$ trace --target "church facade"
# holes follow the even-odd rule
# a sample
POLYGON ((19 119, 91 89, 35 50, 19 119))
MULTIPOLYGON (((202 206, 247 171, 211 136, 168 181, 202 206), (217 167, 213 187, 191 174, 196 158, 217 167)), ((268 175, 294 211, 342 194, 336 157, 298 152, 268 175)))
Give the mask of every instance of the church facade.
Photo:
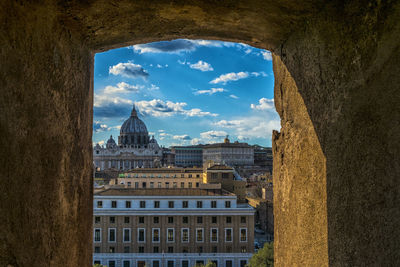
POLYGON ((98 144, 97 143, 93 150, 93 155, 94 165, 97 170, 105 170, 109 169, 120 170, 127 170, 137 168, 151 168, 160 166, 162 158, 162 151, 153 135, 150 139, 145 123, 140 119, 134 105, 130 117, 122 124, 118 138, 118 145, 111 135, 110 138, 107 142, 105 147, 98 144))

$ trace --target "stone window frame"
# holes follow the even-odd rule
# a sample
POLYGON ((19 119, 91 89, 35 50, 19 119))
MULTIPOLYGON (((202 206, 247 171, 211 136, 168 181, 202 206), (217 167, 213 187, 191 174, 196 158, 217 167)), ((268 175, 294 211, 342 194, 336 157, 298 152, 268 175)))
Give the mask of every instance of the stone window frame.
POLYGON ((107 239, 108 243, 116 243, 117 241, 117 228, 113 227, 115 228, 108 228, 108 234, 107 239), (110 239, 111 235, 111 231, 114 230, 114 240, 112 240, 110 239))
POLYGON ((224 228, 224 232, 225 236, 224 241, 227 242, 232 243, 233 241, 233 228, 224 228), (231 230, 230 231, 231 240, 230 241, 228 240, 227 239, 227 230, 231 230))
POLYGON ((102 241, 102 228, 94 228, 93 237, 94 243, 101 243, 102 241), (99 230, 99 237, 100 237, 99 241, 96 241, 96 230, 99 230))
POLYGON ((152 243, 160 243, 161 239, 161 233, 160 228, 152 228, 152 243), (154 241, 154 234, 155 230, 158 230, 158 241, 154 241))
POLYGON ((137 228, 137 243, 146 243, 146 228, 137 228), (140 239, 140 231, 143 230, 143 241, 138 240, 140 239))
POLYGON ((239 231, 239 241, 243 243, 249 242, 248 241, 248 229, 246 228, 240 228, 239 231), (242 230, 245 230, 245 240, 242 240, 242 230))
POLYGON ((210 242, 213 243, 218 243, 219 238, 217 237, 219 237, 218 234, 219 230, 218 232, 218 228, 210 228, 210 242), (215 230, 216 230, 216 240, 213 240, 213 238, 212 231, 215 230))
POLYGON ((204 243, 204 228, 196 228, 196 233, 195 231, 196 235, 195 237, 196 243, 204 243), (202 234, 201 239, 201 241, 198 240, 198 234, 199 230, 200 230, 202 234))
POLYGON ((166 242, 169 243, 174 243, 175 241, 175 228, 167 228, 166 235, 166 242), (171 229, 172 231, 172 240, 169 240, 169 235, 171 229))
POLYGON ((130 243, 132 239, 131 236, 131 228, 123 228, 123 243, 130 243), (126 241, 125 238, 126 237, 125 230, 128 230, 129 234, 128 233, 129 240, 126 241))
POLYGON ((181 243, 189 243, 190 241, 190 228, 181 228, 181 243), (183 240, 184 234, 183 234, 185 229, 186 231, 187 229, 187 241, 183 240))

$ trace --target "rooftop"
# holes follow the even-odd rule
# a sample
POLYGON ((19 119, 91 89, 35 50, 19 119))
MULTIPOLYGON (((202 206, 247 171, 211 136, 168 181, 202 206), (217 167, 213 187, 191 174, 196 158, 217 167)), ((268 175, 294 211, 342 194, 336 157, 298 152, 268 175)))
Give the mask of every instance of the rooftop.
POLYGON ((139 188, 138 189, 134 188, 117 188, 113 187, 99 192, 95 192, 93 196, 235 196, 234 194, 229 192, 222 189, 210 189, 188 188, 183 189, 173 188, 151 188, 147 189, 139 188))
POLYGON ((124 174, 147 173, 188 173, 199 172, 203 172, 203 168, 199 167, 185 168, 175 167, 173 168, 139 168, 133 169, 127 172, 124 172, 124 174))

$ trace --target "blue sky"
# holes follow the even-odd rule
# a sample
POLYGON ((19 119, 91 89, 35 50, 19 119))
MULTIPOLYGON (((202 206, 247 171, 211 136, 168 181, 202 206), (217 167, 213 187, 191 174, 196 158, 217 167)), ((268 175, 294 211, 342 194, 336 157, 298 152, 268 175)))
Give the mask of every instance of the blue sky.
POLYGON ((103 144, 111 134, 116 138, 119 134, 119 126, 129 117, 132 106, 135 103, 139 116, 146 124, 150 135, 154 135, 160 145, 164 146, 222 142, 225 135, 229 135, 231 141, 238 141, 267 146, 271 146, 272 129, 280 130, 280 119, 274 108, 273 95, 273 87, 274 81, 271 56, 269 52, 243 44, 215 41, 180 39, 176 40, 137 45, 95 54, 94 85, 94 107, 93 142, 103 144))

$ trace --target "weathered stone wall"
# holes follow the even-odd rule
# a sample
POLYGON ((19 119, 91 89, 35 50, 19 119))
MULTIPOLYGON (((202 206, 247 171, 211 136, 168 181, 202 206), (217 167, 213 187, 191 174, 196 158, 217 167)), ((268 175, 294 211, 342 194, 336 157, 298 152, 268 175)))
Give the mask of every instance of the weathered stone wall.
POLYGON ((57 13, 49 7, 11 1, 1 1, 0 8, 0 139, 0 266, 89 266, 91 262, 91 237, 92 200, 91 181, 92 87, 91 81, 93 57, 78 35, 60 24, 57 13))
MULTIPOLYGON (((400 74, 400 7, 399 2, 373 2, 353 1, 351 2, 327 6, 311 20, 307 20, 303 29, 294 33, 282 44, 281 51, 277 51, 293 78, 306 107, 322 151, 326 161, 326 204, 327 220, 321 220, 321 224, 327 223, 329 266, 392 266, 400 261, 400 187, 399 183, 400 171, 400 74)), ((313 156, 308 154, 311 145, 300 146, 308 138, 295 139, 287 136, 286 132, 295 131, 298 135, 306 124, 295 110, 294 97, 285 101, 279 99, 278 88, 275 88, 276 97, 282 104, 277 105, 278 111, 281 105, 288 105, 281 110, 285 145, 294 140, 286 149, 277 143, 279 154, 275 155, 274 161, 280 162, 279 156, 283 158, 281 175, 285 169, 294 181, 304 179, 304 183, 296 189, 296 196, 307 196, 312 189, 313 208, 317 207, 320 200, 314 186, 307 186, 308 181, 312 182, 323 171, 323 167, 316 168, 316 174, 310 175, 311 168, 305 164, 309 161, 314 161, 313 156), (294 158, 297 162, 283 161, 294 155, 300 156, 304 152, 303 158, 294 158), (293 114, 293 120, 286 120, 287 113, 293 114), (298 176, 299 172, 304 172, 303 179, 298 176)), ((282 226, 279 222, 292 221, 300 215, 307 215, 311 208, 300 212, 294 209, 285 216, 275 209, 277 221, 278 233, 295 226, 291 223, 282 226)), ((277 248, 278 263, 280 253, 287 248, 292 250, 297 242, 303 242, 300 235, 284 234, 278 237, 277 244, 285 245, 277 248)), ((295 182, 282 183, 277 189, 280 194, 295 182)), ((285 256, 285 265, 294 265, 303 257, 299 256, 288 262, 285 256)), ((289 94, 293 87, 289 84, 282 89, 289 94)), ((306 225, 305 230, 313 232, 316 226, 315 222, 313 228, 306 225)), ((315 139, 313 154, 318 152, 315 139)), ((295 200, 289 197, 289 202, 294 205, 295 200)), ((310 126, 308 139, 312 136, 310 126)), ((309 251, 308 246, 304 246, 304 251, 309 251)), ((306 206, 309 200, 303 200, 306 206)))
POLYGON ((238 1, 168 1, 125 0, 53 1, 49 0, 36 4, 25 1, 0 1, 0 218, 0 266, 89 266, 91 262, 91 217, 92 203, 91 182, 92 80, 93 52, 130 44, 178 38, 202 38, 243 42, 274 51, 275 92, 276 106, 282 118, 282 131, 274 134, 275 216, 276 241, 275 258, 277 266, 391 266, 400 260, 400 193, 399 94, 400 80, 399 1, 332 1, 324 5, 319 1, 264 1, 260 0, 238 1))

